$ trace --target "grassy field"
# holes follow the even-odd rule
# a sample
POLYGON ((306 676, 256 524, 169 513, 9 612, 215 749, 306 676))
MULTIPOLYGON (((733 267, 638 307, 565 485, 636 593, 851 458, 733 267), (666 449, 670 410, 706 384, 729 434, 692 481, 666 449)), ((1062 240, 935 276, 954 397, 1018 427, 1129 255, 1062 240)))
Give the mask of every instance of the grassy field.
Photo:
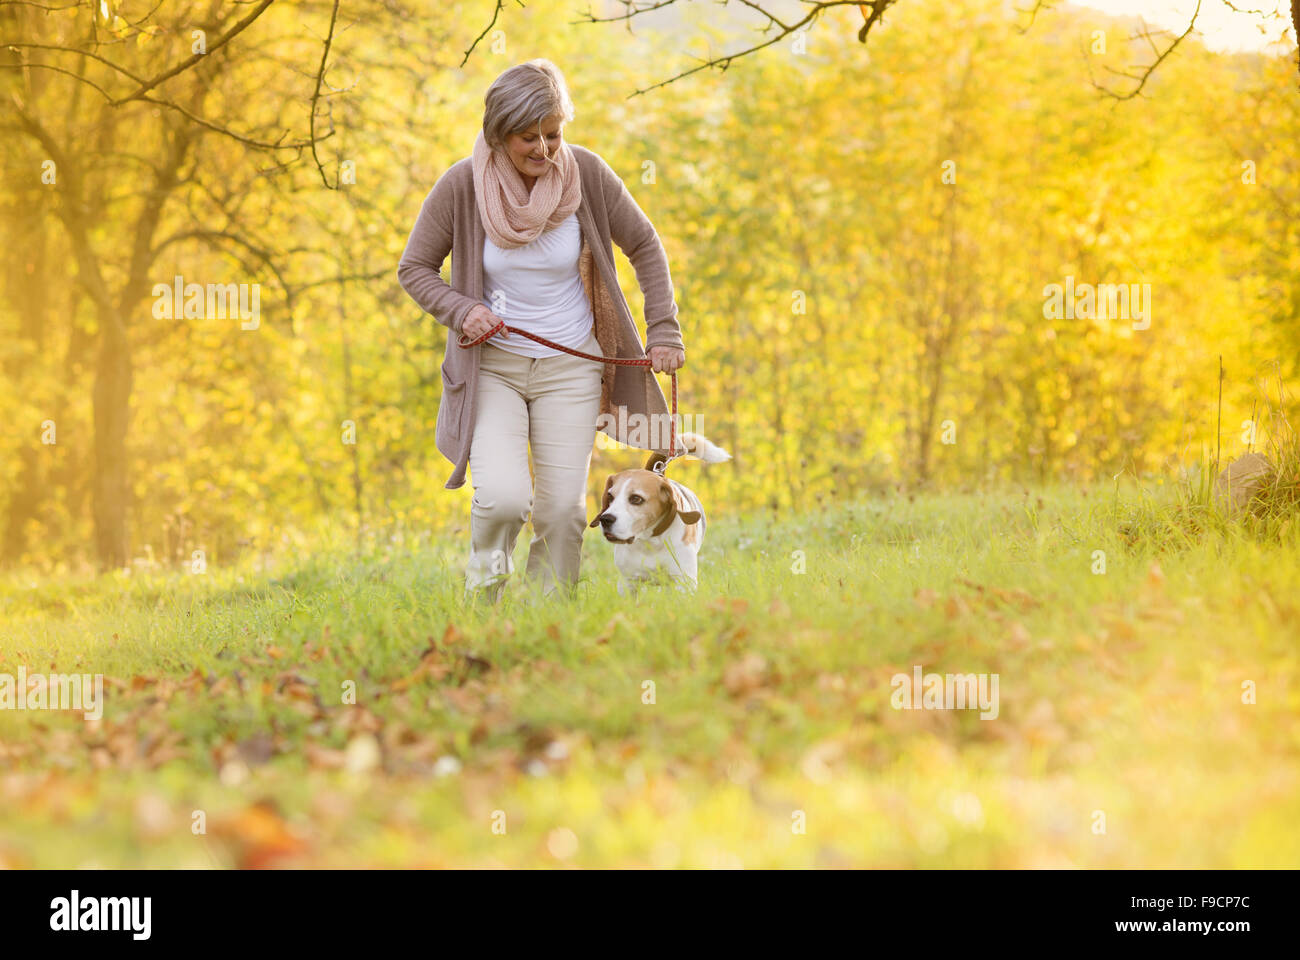
POLYGON ((577 598, 547 600, 512 591, 496 610, 466 609, 458 595, 462 543, 396 538, 358 558, 342 547, 298 548, 270 564, 70 582, 11 577, 0 586, 0 671, 103 673, 106 701, 100 722, 73 712, 0 711, 0 865, 14 867, 412 866, 885 867, 1240 867, 1300 865, 1300 523, 1261 533, 1178 507, 1174 493, 1158 487, 883 498, 797 517, 734 517, 714 508, 695 598, 660 590, 620 599, 608 546, 592 534, 577 598), (997 719, 968 710, 896 710, 891 705, 891 677, 920 665, 928 672, 998 674, 997 719))

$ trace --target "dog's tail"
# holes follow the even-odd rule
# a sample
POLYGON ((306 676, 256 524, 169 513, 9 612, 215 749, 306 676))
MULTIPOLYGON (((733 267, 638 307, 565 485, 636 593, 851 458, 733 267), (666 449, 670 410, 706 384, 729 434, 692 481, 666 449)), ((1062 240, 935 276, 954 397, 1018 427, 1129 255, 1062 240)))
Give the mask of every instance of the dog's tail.
MULTIPOLYGON (((701 434, 687 432, 681 434, 678 438, 678 442, 686 451, 686 457, 692 459, 698 459, 708 463, 723 462, 732 459, 731 455, 724 449, 710 441, 701 434)), ((656 452, 651 454, 645 465, 645 469, 652 469, 669 458, 664 454, 656 452)))

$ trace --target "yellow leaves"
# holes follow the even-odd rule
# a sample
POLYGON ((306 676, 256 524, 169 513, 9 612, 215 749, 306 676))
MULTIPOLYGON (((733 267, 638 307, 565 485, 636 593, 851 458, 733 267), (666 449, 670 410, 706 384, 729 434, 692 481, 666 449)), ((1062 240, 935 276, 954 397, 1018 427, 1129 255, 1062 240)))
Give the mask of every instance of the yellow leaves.
POLYGON ((190 753, 184 737, 178 731, 172 731, 153 744, 149 749, 147 755, 148 764, 152 768, 156 768, 168 762, 187 758, 190 753))
POLYGON ((1020 727, 1027 742, 1033 746, 1042 747, 1051 747, 1063 742, 1067 739, 1065 728, 1058 722, 1054 706, 1050 700, 1044 698, 1037 701, 1021 722, 1020 727))
POLYGON ((389 688, 394 692, 403 692, 425 679, 429 679, 435 682, 440 682, 451 672, 451 668, 437 648, 432 646, 425 651, 415 671, 391 683, 389 688))
POLYGON ((163 28, 156 24, 148 24, 140 29, 136 37, 136 41, 137 47, 142 47, 151 39, 165 32, 163 28))
POLYGON ((1023 612, 1038 608, 1043 602, 1026 591, 1018 588, 1008 589, 986 586, 964 578, 959 578, 958 582, 976 591, 977 596, 983 604, 991 608, 995 608, 1000 604, 1012 607, 1023 612))
POLYGON ((596 645, 601 645, 608 644, 620 627, 629 627, 628 620, 622 612, 620 612, 611 617, 595 640, 596 645))
POLYGON ((966 616, 971 612, 971 608, 969 604, 960 594, 952 594, 947 599, 945 603, 945 615, 951 620, 966 616))
POLYGON ((483 706, 483 695, 476 687, 465 688, 447 687, 440 690, 438 694, 439 698, 453 708, 456 712, 467 715, 473 715, 479 712, 483 706))
MULTIPOLYGON (((1029 610, 1041 605, 1041 601, 1024 590, 987 587, 964 580, 960 581, 978 591, 973 599, 958 593, 951 594, 943 599, 943 611, 947 619, 956 620, 971 615, 977 606, 995 610, 1004 604, 1020 610, 1029 610)), ((913 602, 918 609, 927 610, 934 608, 939 601, 939 594, 931 588, 919 588, 914 592, 913 602)))
POLYGON ((742 615, 748 610, 749 602, 743 598, 720 597, 708 602, 707 608, 716 612, 738 616, 742 615))
MULTIPOLYGON (((722 615, 723 619, 729 623, 726 627, 717 629, 716 637, 719 643, 730 649, 736 648, 751 633, 748 623, 741 619, 749 607, 749 601, 743 598, 719 597, 706 604, 706 608, 722 615)), ((695 648, 691 647, 694 655, 695 648)))
POLYGON ((1008 636, 1008 642, 1015 648, 1022 649, 1028 646, 1032 639, 1026 627, 1017 620, 1010 625, 1008 636))
POLYGON ((819 691, 842 693, 847 689, 847 682, 843 674, 822 672, 817 676, 817 686, 819 691))
POLYGON ((1161 567, 1158 561, 1153 561, 1146 578, 1146 583, 1149 588, 1157 590, 1163 589, 1165 578, 1161 567))
POLYGON ((837 739, 819 741, 805 751, 799 763, 800 772, 809 780, 815 783, 822 784, 830 782, 834 765, 845 753, 844 743, 837 739))
POLYGON ((141 837, 154 840, 165 838, 176 826, 178 818, 166 799, 157 793, 146 791, 136 797, 133 811, 136 830, 141 837))
POLYGON ((414 672, 391 683, 389 688, 394 692, 403 692, 428 675, 428 668, 426 664, 422 663, 414 672))
POLYGON ((1137 615, 1140 619, 1170 625, 1181 624, 1184 619, 1183 611, 1177 607, 1166 592, 1166 579, 1158 561, 1153 561, 1138 591, 1138 604, 1137 615))
POLYGON ((734 697, 743 696, 758 690, 768 680, 768 661, 762 656, 754 652, 750 652, 727 664, 723 671, 723 684, 728 693, 734 697))
POLYGON ((1112 654, 1105 643, 1096 641, 1088 635, 1080 634, 1075 639, 1075 647, 1088 655, 1092 662, 1097 664, 1113 677, 1122 677, 1126 672, 1121 664, 1112 654))
POLYGON ((345 763, 345 756, 344 751, 325 747, 313 741, 308 741, 303 744, 303 753, 307 760, 310 767, 314 769, 330 770, 341 769, 345 763))
POLYGON ((356 775, 368 774, 382 765, 382 754, 378 740, 368 732, 356 735, 350 740, 344 752, 343 763, 345 770, 356 775))
POLYGON ((303 853, 309 848, 306 839, 286 822, 273 801, 265 800, 254 804, 232 815, 217 820, 209 826, 210 834, 224 845, 234 858, 238 869, 265 869, 282 865, 282 861, 303 853))

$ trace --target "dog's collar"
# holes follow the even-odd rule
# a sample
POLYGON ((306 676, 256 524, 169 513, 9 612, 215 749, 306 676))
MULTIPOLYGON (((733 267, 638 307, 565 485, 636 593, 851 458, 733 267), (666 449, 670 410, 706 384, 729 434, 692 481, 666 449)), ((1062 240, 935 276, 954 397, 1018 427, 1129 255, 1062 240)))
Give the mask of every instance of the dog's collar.
POLYGON ((675 500, 671 501, 664 515, 653 529, 651 536, 652 538, 660 536, 666 532, 676 518, 678 513, 675 500))

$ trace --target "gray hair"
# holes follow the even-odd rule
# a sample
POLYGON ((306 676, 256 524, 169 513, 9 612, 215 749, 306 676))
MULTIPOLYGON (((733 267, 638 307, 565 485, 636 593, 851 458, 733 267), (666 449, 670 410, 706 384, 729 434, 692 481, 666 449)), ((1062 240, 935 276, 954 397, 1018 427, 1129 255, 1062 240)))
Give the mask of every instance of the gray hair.
POLYGON ((515 65, 500 74, 487 90, 484 100, 483 134, 486 143, 492 150, 503 150, 509 135, 537 128, 540 137, 542 121, 559 114, 563 123, 571 122, 575 113, 563 74, 553 62, 544 58, 538 58, 515 65))

